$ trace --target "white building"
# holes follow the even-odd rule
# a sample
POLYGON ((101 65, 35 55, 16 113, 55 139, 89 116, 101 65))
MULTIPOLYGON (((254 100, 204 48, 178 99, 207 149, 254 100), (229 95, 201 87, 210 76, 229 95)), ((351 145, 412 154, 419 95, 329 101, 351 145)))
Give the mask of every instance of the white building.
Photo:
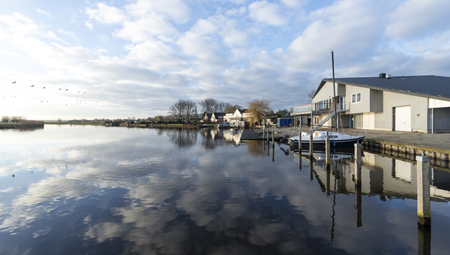
POLYGON ((423 132, 427 133, 438 132, 450 132, 450 77, 436 76, 391 76, 383 73, 376 77, 346 78, 336 78, 334 93, 332 79, 323 79, 318 88, 313 98, 313 104, 299 106, 291 108, 291 115, 304 118, 295 118, 305 124, 307 116, 313 111, 314 115, 313 123, 317 124, 334 114, 334 102, 336 102, 336 110, 338 117, 325 121, 324 126, 336 126, 335 120, 342 127, 397 131, 423 132))

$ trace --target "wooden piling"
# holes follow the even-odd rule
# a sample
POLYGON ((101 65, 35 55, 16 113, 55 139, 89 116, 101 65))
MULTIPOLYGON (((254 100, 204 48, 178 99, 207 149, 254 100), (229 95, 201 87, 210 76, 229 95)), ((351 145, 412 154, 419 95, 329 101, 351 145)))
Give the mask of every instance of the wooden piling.
POLYGON ((298 135, 299 139, 298 140, 298 146, 299 152, 301 155, 301 146, 302 148, 301 141, 301 132, 299 132, 298 135))
POLYGON ((330 140, 329 133, 327 130, 326 135, 326 163, 328 169, 330 166, 330 140))
POLYGON ((418 221, 421 225, 426 226, 431 226, 431 218, 430 195, 430 172, 429 167, 430 161, 430 157, 426 156, 416 156, 417 164, 417 207, 418 221))
POLYGON ((355 150, 354 152, 355 162, 355 185, 361 185, 361 144, 357 143, 353 145, 355 150))
POLYGON ((313 152, 313 136, 312 131, 310 135, 309 148, 309 153, 312 158, 313 152))

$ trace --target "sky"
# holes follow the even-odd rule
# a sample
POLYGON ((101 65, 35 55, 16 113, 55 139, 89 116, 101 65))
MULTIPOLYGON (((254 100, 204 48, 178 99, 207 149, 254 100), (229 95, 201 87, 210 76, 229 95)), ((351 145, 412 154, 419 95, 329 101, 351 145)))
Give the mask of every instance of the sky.
POLYGON ((274 111, 308 103, 308 93, 319 86, 322 79, 332 77, 331 50, 335 51, 335 77, 374 77, 383 72, 394 76, 413 75, 432 75, 449 76, 450 64, 450 27, 447 22, 450 11, 450 1, 444 0, 282 0, 274 1, 226 0, 150 0, 100 1, 0 0, 0 116, 19 115, 31 119, 125 118, 129 117, 144 118, 167 114, 171 105, 180 99, 198 101, 209 98, 247 108, 249 101, 267 99, 274 111))

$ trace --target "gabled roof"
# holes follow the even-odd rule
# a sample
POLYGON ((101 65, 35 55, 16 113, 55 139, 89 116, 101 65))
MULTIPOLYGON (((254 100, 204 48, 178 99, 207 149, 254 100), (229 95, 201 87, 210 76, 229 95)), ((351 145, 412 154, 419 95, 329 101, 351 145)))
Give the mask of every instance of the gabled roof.
MULTIPOLYGON (((335 84, 346 84, 358 86, 365 86, 381 90, 397 90, 409 94, 422 94, 422 96, 443 97, 450 99, 450 77, 429 75, 424 76, 390 76, 390 78, 368 77, 337 78, 335 78, 335 84)), ((314 96, 316 95, 326 82, 332 82, 332 78, 327 78, 322 80, 314 96)))

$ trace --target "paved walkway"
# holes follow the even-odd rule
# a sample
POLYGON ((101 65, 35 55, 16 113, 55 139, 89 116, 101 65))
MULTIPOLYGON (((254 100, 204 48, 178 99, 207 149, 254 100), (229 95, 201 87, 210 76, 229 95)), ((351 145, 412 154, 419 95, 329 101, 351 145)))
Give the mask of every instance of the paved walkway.
MULTIPOLYGON (((408 145, 441 150, 450 152, 450 133, 442 134, 429 134, 406 132, 393 131, 389 131, 367 130, 365 137, 366 140, 381 141, 393 143, 403 145, 408 145)), ((311 130, 309 128, 305 128, 301 129, 297 127, 292 127, 288 128, 270 128, 270 130, 274 130, 288 134, 294 136, 298 135, 298 132, 308 132, 311 130)), ((356 129, 343 129, 343 132, 349 134, 358 133, 360 134, 366 132, 366 130, 356 129)), ((327 130, 325 129, 319 129, 322 130, 327 130)))

